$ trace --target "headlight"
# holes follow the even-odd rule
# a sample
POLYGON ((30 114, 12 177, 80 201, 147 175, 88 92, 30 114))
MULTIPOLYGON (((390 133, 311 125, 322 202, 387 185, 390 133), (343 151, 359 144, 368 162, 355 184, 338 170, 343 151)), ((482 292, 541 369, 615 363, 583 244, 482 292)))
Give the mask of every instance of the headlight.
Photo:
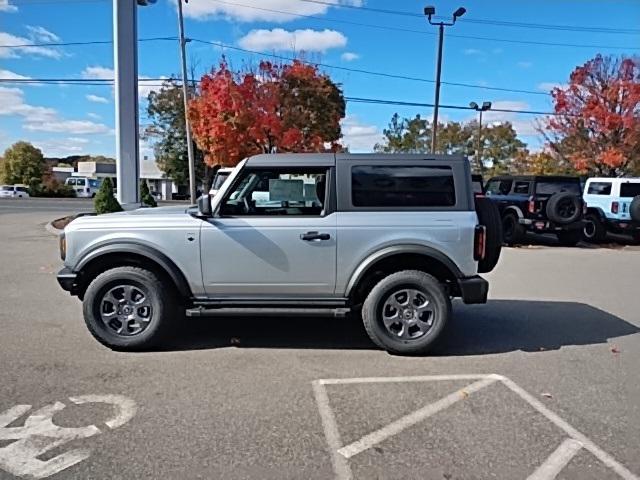
POLYGON ((60 256, 63 261, 66 259, 66 237, 64 232, 62 232, 59 237, 60 256))

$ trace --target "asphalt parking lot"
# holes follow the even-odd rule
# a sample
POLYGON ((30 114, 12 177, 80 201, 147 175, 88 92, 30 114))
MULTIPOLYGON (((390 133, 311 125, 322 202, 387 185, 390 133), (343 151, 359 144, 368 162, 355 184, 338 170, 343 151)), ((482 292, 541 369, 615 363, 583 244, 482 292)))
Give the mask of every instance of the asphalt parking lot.
POLYGON ((0 284, 0 478, 101 479, 141 478, 406 479, 592 479, 637 478, 640 473, 640 294, 640 247, 606 248, 567 248, 543 246, 505 250, 498 268, 488 276, 491 283, 489 304, 476 306, 456 305, 447 336, 431 357, 409 358, 390 355, 372 346, 359 322, 347 319, 191 319, 164 352, 114 353, 92 340, 83 323, 80 303, 59 288, 54 277, 60 266, 56 238, 44 229, 47 222, 81 203, 31 201, 30 205, 0 200, 0 284))

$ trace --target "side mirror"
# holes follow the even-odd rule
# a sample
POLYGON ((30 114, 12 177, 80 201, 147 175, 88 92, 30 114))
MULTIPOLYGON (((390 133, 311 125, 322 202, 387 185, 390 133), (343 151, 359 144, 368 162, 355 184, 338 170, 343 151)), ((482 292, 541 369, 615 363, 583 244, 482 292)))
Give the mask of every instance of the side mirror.
POLYGON ((198 210, 199 216, 210 217, 212 214, 211 200, 209 194, 205 193, 205 194, 200 196, 197 200, 198 210))

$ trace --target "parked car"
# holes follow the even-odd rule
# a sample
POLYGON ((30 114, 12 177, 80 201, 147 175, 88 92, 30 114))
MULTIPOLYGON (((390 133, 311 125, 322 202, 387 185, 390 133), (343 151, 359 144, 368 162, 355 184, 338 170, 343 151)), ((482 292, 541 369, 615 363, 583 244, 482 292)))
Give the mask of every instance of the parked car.
POLYGON ((211 196, 215 196, 234 169, 232 168, 223 167, 217 171, 215 176, 209 193, 211 196))
POLYGON ((601 242, 605 239, 607 232, 629 234, 635 239, 640 241, 640 178, 588 178, 584 190, 583 198, 587 206, 583 236, 586 241, 596 243, 601 242))
POLYGON ((485 195, 497 205, 502 219, 503 237, 506 244, 511 245, 522 242, 527 231, 540 234, 545 233, 555 234, 562 245, 572 246, 578 243, 582 236, 584 205, 581 195, 581 186, 579 177, 563 176, 500 176, 489 179, 485 189, 485 195))
POLYGON ((27 187, 20 185, 2 185, 0 188, 0 198, 30 198, 29 192, 27 187))
POLYGON ((157 345, 168 335, 174 322, 179 322, 181 310, 191 316, 258 314, 295 315, 360 313, 369 336, 380 347, 398 353, 424 353, 441 335, 451 315, 451 297, 461 297, 465 303, 486 303, 489 283, 478 274, 492 271, 500 256, 500 223, 497 209, 487 198, 474 199, 469 164, 463 157, 414 155, 356 155, 352 154, 259 154, 240 163, 215 197, 201 196, 197 206, 164 207, 77 218, 67 226, 61 239, 61 255, 65 266, 57 276, 61 287, 82 299, 85 322, 96 340, 114 349, 140 349, 157 345), (309 200, 305 183, 313 178, 314 198, 309 200))
POLYGON ((96 179, 84 177, 68 177, 65 181, 65 185, 71 186, 76 192, 76 197, 83 198, 94 198, 100 188, 101 182, 99 179, 96 179))

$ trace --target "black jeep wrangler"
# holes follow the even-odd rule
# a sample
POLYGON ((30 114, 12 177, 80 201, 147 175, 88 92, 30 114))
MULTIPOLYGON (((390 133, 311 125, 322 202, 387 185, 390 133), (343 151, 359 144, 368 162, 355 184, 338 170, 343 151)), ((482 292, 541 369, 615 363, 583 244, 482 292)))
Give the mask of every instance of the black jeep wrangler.
POLYGON ((579 177, 561 176, 500 176, 492 178, 486 184, 485 195, 497 204, 502 220, 504 242, 508 245, 516 244, 524 240, 526 231, 537 233, 554 233, 562 245, 573 246, 580 241, 583 226, 584 204, 581 195, 581 183, 579 177))

